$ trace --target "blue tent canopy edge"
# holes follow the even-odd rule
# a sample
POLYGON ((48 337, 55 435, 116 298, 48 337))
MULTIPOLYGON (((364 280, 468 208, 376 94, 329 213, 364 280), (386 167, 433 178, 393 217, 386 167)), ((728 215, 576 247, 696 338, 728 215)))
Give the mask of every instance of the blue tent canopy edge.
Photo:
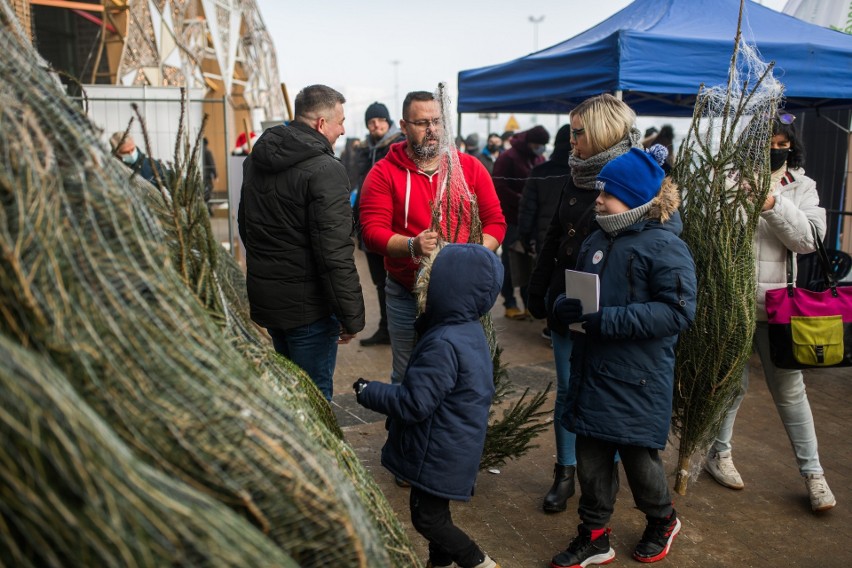
MULTIPOLYGON (((601 93, 621 91, 623 100, 640 115, 669 116, 691 116, 699 86, 725 85, 734 44, 740 0, 716 0, 709 9, 707 3, 690 0, 636 0, 610 18, 572 38, 543 50, 509 62, 460 72, 458 79, 458 112, 567 113, 584 99, 601 93)), ((743 13, 743 39, 757 48, 763 61, 775 61, 774 75, 785 85, 786 108, 793 110, 812 108, 852 108, 852 35, 810 24, 746 0, 743 13)))

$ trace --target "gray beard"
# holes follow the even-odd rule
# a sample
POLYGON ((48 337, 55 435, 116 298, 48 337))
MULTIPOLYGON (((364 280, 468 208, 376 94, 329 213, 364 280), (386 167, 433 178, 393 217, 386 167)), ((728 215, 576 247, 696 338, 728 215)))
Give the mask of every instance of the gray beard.
POLYGON ((439 145, 432 146, 427 144, 418 144, 412 143, 411 146, 412 151, 417 158, 424 160, 429 160, 434 158, 438 155, 439 151, 439 145))

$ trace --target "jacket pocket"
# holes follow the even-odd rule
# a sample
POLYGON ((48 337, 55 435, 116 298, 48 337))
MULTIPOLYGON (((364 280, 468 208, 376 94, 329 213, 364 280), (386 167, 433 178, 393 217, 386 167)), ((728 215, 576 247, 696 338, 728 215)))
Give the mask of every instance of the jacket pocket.
POLYGON ((618 362, 610 360, 602 360, 598 366, 596 374, 601 379, 608 380, 612 380, 642 388, 646 387, 653 382, 654 372, 618 362))

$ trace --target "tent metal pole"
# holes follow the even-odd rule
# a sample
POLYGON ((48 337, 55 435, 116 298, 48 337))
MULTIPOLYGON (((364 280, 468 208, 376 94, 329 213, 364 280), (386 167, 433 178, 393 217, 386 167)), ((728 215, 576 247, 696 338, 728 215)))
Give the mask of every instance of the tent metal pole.
MULTIPOLYGON (((462 117, 462 113, 458 113, 457 134, 459 136, 461 136, 462 117)), ((452 144, 455 141, 451 141, 452 144)))
POLYGON ((622 90, 615 90, 614 93, 615 98, 616 98, 619 100, 623 100, 622 94, 623 94, 622 90))

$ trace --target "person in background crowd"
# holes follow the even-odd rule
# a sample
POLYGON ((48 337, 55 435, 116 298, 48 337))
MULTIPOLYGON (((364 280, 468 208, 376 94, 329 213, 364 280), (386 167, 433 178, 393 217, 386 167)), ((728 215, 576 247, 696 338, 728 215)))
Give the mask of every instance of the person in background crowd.
POLYGON ((166 175, 167 171, 161 162, 148 156, 138 149, 133 138, 130 134, 125 135, 124 131, 119 131, 112 134, 110 138, 111 147, 114 155, 144 179, 153 184, 157 184, 158 174, 161 182, 166 183, 167 181, 166 175))
MULTIPOLYGON (((439 168, 442 157, 441 149, 442 121, 440 106, 432 92, 414 91, 405 96, 399 128, 406 134, 406 140, 392 145, 387 156, 372 168, 364 181, 360 213, 363 240, 369 249, 384 255, 388 277, 386 285, 386 301, 393 359, 392 382, 397 383, 402 380, 416 337, 414 326, 417 310, 413 289, 421 257, 430 255, 437 246, 438 233, 430 229, 432 222, 432 203, 439 193, 439 168)), ((469 189, 476 197, 484 245, 494 252, 505 235, 505 224, 491 178, 478 159, 466 154, 459 154, 458 158, 462 173, 469 189)), ((460 243, 468 237, 459 234, 460 243)))
MULTIPOLYGON (((341 163, 343 164, 350 182, 350 192, 356 192, 359 188, 361 179, 361 158, 362 142, 359 138, 349 137, 346 141, 345 145, 340 157, 341 163)), ((352 200, 356 197, 352 195, 352 200)))
POLYGON ((477 156, 490 175, 492 174, 494 164, 503 149, 502 140, 498 134, 494 133, 490 133, 488 137, 486 146, 477 156))
POLYGON ((210 204, 213 190, 213 186, 218 177, 215 161, 213 154, 209 147, 208 139, 204 136, 203 141, 203 182, 204 192, 203 197, 208 209, 208 212, 212 214, 212 208, 210 204))
POLYGON ((640 148, 634 148, 608 162, 597 176, 600 190, 596 202, 598 228, 581 244, 576 270, 597 274, 600 282, 599 310, 584 305, 568 291, 558 296, 552 308, 554 319, 564 326, 582 322, 583 333, 575 333, 569 393, 560 423, 575 434, 581 492, 578 511, 581 521, 575 539, 550 561, 553 568, 573 568, 610 562, 616 554, 610 545, 609 524, 615 505, 614 457, 619 454, 637 508, 646 515, 647 525, 632 558, 646 564, 664 559, 682 525, 671 500, 665 468, 659 452, 665 448, 669 434, 674 384, 675 347, 680 333, 687 329, 695 317, 697 286, 694 263, 686 243, 679 238, 683 226, 678 209, 680 201, 678 188, 650 156, 640 148))
MULTIPOLYGON (((793 123, 794 115, 780 112, 774 121, 770 148, 771 192, 763 206, 754 240, 756 280, 757 324, 753 340, 753 348, 759 355, 766 382, 792 446, 800 474, 804 479, 813 512, 819 512, 833 508, 837 501, 828 485, 819 459, 817 438, 812 411, 808 400, 802 370, 776 368, 770 357, 765 295, 768 289, 783 288, 787 283, 786 270, 787 250, 797 255, 816 251, 811 224, 822 239, 826 229, 826 211, 820 206, 816 183, 804 174, 804 148, 793 123)), ((734 423, 749 384, 749 366, 745 365, 742 379, 742 390, 728 411, 708 455, 704 468, 721 485, 734 489, 743 489, 744 483, 732 460, 732 441, 734 423)))
MULTIPOLYGON (((558 207, 563 188, 570 182, 571 127, 569 123, 559 129, 554 140, 554 149, 549 160, 533 168, 525 184, 520 201, 518 219, 519 241, 526 253, 536 262, 540 248, 544 243, 549 225, 558 207)), ((550 341, 550 329, 545 326, 541 336, 550 341)))
POLYGON ((500 568, 467 534, 453 524, 449 506, 450 500, 468 501, 472 496, 483 450, 494 388, 493 368, 489 346, 480 319, 494 305, 502 279, 502 266, 494 254, 482 246, 473 244, 448 244, 436 255, 431 269, 425 310, 415 323, 420 339, 412 353, 401 385, 359 380, 353 385, 358 402, 369 409, 388 415, 388 439, 382 451, 381 463, 399 479, 409 480, 411 486, 410 505, 412 525, 429 541, 429 568, 448 568, 452 566, 478 568, 500 568))
POLYGON ((635 113, 623 102, 607 94, 584 100, 569 115, 573 149, 569 160, 571 179, 563 186, 560 200, 538 252, 537 262, 529 283, 529 311, 538 319, 546 318, 553 346, 557 383, 554 416, 557 459, 554 469, 554 481, 543 502, 543 510, 551 513, 565 511, 568 500, 575 492, 575 471, 576 467, 575 436, 562 425, 560 418, 565 410, 570 383, 573 342, 568 327, 553 317, 553 303, 558 295, 565 290, 565 270, 575 268, 581 243, 593 230, 595 201, 597 197, 596 176, 608 162, 638 146, 640 133, 635 127, 635 113))
POLYGON ((659 131, 656 127, 652 126, 645 130, 641 143, 644 148, 647 149, 653 144, 656 138, 659 131))
POLYGON ((302 367, 328 401, 332 400, 334 375, 338 345, 348 343, 365 325, 365 311, 360 282, 354 261, 353 222, 349 199, 349 181, 343 166, 334 154, 334 144, 344 132, 344 96, 326 85, 312 85, 299 92, 295 99, 295 119, 286 125, 278 125, 266 130, 244 162, 244 176, 238 214, 239 233, 246 248, 247 288, 252 320, 269 331, 276 351, 302 367))
MULTIPOLYGON (((358 185, 361 187, 366 176, 375 164, 386 156, 392 144, 404 140, 404 134, 391 120, 390 114, 386 106, 379 102, 374 102, 365 111, 365 121, 369 133, 363 144, 358 185)), ((361 190, 356 197, 354 212, 360 247, 365 251, 372 283, 376 288, 380 311, 380 321, 377 331, 371 336, 360 341, 362 346, 390 345, 385 293, 385 284, 387 276, 383 255, 372 251, 365 246, 360 228, 360 214, 361 190)))
POLYGON ((502 143, 502 149, 507 150, 511 148, 511 139, 515 134, 515 130, 507 130, 500 135, 502 143))
POLYGON ((476 157, 480 154, 479 137, 477 133, 472 133, 464 139, 465 147, 465 153, 469 154, 476 157))
POLYGON ((502 152, 495 163, 492 175, 495 187, 507 225, 506 235, 503 242, 502 257, 504 268, 504 281, 501 293, 505 310, 505 317, 520 320, 529 319, 529 314, 526 309, 520 309, 514 293, 515 284, 520 286, 521 296, 525 306, 527 301, 527 282, 512 282, 511 263, 512 248, 518 237, 518 212, 520 198, 526 181, 533 167, 545 161, 544 152, 550 139, 548 132, 543 126, 539 125, 515 135, 511 139, 511 148, 502 152))

